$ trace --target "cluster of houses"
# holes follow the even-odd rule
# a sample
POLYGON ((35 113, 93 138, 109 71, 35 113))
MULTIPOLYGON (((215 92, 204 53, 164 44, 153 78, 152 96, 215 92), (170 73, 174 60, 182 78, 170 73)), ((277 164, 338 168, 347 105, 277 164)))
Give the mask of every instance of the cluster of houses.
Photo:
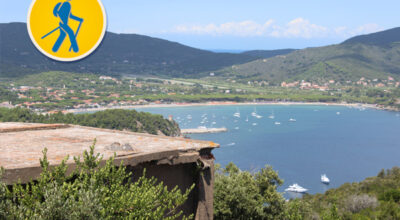
MULTIPOLYGON (((321 85, 317 83, 313 82, 308 82, 304 80, 301 81, 290 82, 283 82, 281 83, 281 87, 290 88, 298 88, 307 90, 312 89, 314 89, 322 91, 326 91, 330 89, 330 86, 338 85, 342 84, 338 82, 335 82, 335 80, 330 80, 326 82, 321 85)), ((387 87, 400 87, 400 81, 395 82, 395 79, 389 76, 388 78, 383 80, 375 79, 367 79, 364 77, 360 78, 359 80, 355 82, 351 81, 346 81, 347 86, 348 85, 354 85, 368 87, 376 87, 380 88, 387 87)))

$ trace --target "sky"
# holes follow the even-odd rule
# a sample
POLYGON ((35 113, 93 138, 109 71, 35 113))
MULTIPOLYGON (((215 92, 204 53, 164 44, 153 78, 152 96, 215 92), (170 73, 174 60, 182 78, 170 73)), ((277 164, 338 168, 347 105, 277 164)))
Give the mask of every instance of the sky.
MULTIPOLYGON (((285 48, 301 48, 321 46, 339 43, 353 36, 375 32, 400 26, 400 0, 394 0, 301 0, 273 0, 153 0, 103 0, 107 15, 108 23, 108 31, 119 33, 132 33, 146 35, 165 39, 201 49, 224 50, 280 49, 285 48)), ((0 0, 0 23, 15 22, 25 22, 31 0, 0 0)), ((59 0, 49 0, 56 4, 59 0)))

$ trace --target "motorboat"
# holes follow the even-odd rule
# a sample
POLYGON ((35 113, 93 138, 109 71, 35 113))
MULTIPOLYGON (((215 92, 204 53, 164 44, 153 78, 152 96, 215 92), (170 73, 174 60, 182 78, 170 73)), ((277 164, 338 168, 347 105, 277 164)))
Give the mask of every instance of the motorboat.
POLYGON ((330 182, 329 178, 325 175, 327 174, 322 174, 321 177, 321 182, 325 184, 329 184, 330 182))
POLYGON ((308 189, 302 187, 296 183, 292 184, 294 185, 290 185, 287 189, 284 190, 288 192, 304 193, 308 191, 308 189))
POLYGON ((292 118, 291 119, 290 117, 289 122, 296 122, 296 119, 292 118))
POLYGON ((280 125, 282 123, 278 122, 273 123, 276 125, 280 125))
POLYGON ((232 115, 235 117, 240 118, 240 114, 241 113, 237 112, 232 115))

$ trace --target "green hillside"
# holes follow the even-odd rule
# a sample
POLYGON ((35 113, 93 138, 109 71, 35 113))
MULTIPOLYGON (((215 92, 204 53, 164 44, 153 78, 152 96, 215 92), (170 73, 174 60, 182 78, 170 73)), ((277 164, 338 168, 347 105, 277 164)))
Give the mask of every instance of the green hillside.
POLYGON ((197 74, 220 69, 235 64, 239 64, 248 62, 257 58, 251 56, 242 54, 216 53, 186 46, 175 42, 134 34, 118 34, 107 32, 105 37, 102 43, 96 51, 90 56, 77 62, 69 63, 58 62, 50 59, 41 54, 33 45, 28 35, 25 23, 0 23, 0 77, 12 77, 41 72, 55 70, 53 71, 85 72, 108 75, 155 75, 189 77, 197 77, 197 74))
POLYGON ((224 77, 232 77, 242 81, 251 80, 265 80, 277 83, 284 81, 295 81, 302 80, 319 82, 320 81, 334 80, 343 82, 350 80, 354 82, 358 80, 362 77, 369 79, 387 79, 388 76, 399 79, 400 75, 400 40, 399 29, 392 29, 387 31, 353 38, 341 44, 293 51, 289 54, 276 56, 266 59, 260 59, 245 64, 232 66, 218 71, 217 75, 224 77))

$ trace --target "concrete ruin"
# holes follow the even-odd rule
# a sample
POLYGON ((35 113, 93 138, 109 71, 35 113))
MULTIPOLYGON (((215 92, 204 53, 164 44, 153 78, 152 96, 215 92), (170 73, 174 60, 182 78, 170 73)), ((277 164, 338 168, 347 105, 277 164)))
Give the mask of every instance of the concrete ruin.
POLYGON ((171 188, 178 186, 183 192, 193 184, 197 185, 182 208, 185 214, 195 213, 195 219, 212 219, 213 213, 214 156, 210 152, 219 145, 209 141, 202 141, 180 138, 176 138, 129 132, 61 124, 6 123, 0 123, 0 166, 6 170, 1 180, 7 184, 12 184, 18 181, 25 183, 38 177, 41 171, 39 160, 42 156, 42 149, 47 148, 47 156, 51 166, 57 166, 69 154, 68 162, 70 171, 74 168, 73 156, 80 156, 84 150, 88 150, 96 138, 95 152, 103 155, 104 161, 116 153, 115 164, 119 165, 122 160, 129 170, 134 172, 133 180, 141 176, 144 168, 146 169, 146 176, 153 176, 171 188), (194 172, 199 169, 199 164, 203 172, 194 172))

